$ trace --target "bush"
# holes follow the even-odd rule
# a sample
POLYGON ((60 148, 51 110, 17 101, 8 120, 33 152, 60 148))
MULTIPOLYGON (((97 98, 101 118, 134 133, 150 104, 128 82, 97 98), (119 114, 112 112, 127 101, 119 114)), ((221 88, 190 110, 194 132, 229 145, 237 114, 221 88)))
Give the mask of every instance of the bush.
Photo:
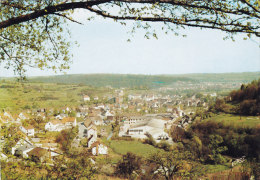
POLYGON ((148 138, 144 140, 144 143, 149 144, 153 146, 156 146, 157 143, 156 142, 150 133, 145 133, 145 134, 147 137, 148 138))
POLYGON ((157 147, 165 150, 166 151, 170 151, 171 149, 171 145, 168 143, 164 141, 163 141, 159 143, 158 142, 157 147))

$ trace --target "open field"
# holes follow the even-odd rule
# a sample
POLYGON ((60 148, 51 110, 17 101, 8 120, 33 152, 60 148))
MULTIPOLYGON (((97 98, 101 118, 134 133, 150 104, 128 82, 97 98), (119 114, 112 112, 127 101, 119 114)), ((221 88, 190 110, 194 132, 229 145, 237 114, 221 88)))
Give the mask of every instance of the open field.
POLYGON ((258 125, 260 125, 260 117, 258 116, 242 116, 229 114, 221 114, 214 116, 210 118, 204 120, 204 121, 211 120, 219 122, 221 122, 226 125, 230 125, 242 127, 254 127, 258 125))
POLYGON ((82 85, 68 85, 53 83, 19 83, 12 81, 5 81, 0 83, 0 109, 14 110, 23 109, 48 108, 58 108, 66 106, 73 107, 77 106, 83 103, 83 94, 89 95, 90 97, 95 96, 102 96, 109 91, 109 89, 103 88, 95 88, 82 85))
POLYGON ((126 152, 131 152, 139 156, 146 157, 147 157, 151 154, 155 153, 158 151, 163 151, 159 149, 147 144, 142 144, 144 143, 135 140, 133 141, 115 140, 111 140, 113 141, 109 141, 105 142, 114 152, 122 155, 128 153, 126 152))

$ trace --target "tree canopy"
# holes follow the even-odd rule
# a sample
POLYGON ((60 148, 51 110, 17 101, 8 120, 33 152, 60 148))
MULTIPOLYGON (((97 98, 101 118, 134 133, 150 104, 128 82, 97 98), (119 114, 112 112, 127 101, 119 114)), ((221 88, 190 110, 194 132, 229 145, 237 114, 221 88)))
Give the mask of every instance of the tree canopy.
POLYGON ((152 36, 157 37, 155 32, 151 25, 152 22, 161 22, 163 32, 171 31, 178 35, 180 28, 191 27, 220 30, 226 32, 229 37, 233 37, 233 35, 238 33, 245 34, 250 38, 251 36, 260 37, 260 12, 258 0, 173 0, 116 0, 112 1, 108 0, 42 0, 35 1, 29 0, 0 0, 0 63, 6 64, 6 68, 13 67, 19 75, 23 75, 27 66, 36 67, 42 69, 53 69, 54 71, 68 69, 72 55, 69 51, 73 43, 70 39, 70 33, 67 25, 69 21, 80 23, 72 16, 74 9, 84 9, 97 15, 117 21, 125 26, 127 20, 131 20, 136 22, 132 29, 134 32, 136 28, 144 28, 147 32, 145 36, 148 37, 152 36))

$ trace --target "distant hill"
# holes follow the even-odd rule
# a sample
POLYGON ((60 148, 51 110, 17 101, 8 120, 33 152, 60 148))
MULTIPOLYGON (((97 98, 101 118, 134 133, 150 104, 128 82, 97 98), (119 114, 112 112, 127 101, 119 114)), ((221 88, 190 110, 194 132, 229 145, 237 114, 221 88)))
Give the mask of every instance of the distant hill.
POLYGON ((233 82, 248 83, 254 80, 256 80, 260 78, 260 72, 245 72, 241 73, 209 73, 191 74, 184 74, 180 76, 185 77, 192 78, 193 80, 197 80, 201 82, 233 82))
POLYGON ((185 82, 194 82, 192 83, 201 82, 231 82, 229 83, 236 82, 247 83, 260 77, 260 72, 248 72, 244 73, 232 73, 210 74, 193 74, 171 75, 133 75, 127 74, 129 75, 123 74, 82 74, 64 75, 50 76, 34 77, 30 77, 29 80, 31 82, 59 83, 68 84, 81 84, 88 85, 96 87, 100 87, 109 86, 116 88, 123 87, 127 87, 152 88, 166 86, 174 83, 178 81, 185 82))
POLYGON ((61 75, 55 76, 41 77, 37 77, 29 78, 30 83, 31 82, 42 82, 53 83, 76 84, 81 84, 93 86, 98 87, 106 86, 110 86, 115 88, 126 87, 150 88, 155 87, 159 87, 172 84, 173 83, 178 81, 189 82, 193 82, 198 81, 192 79, 188 77, 180 77, 176 76, 176 77, 160 75, 156 76, 150 75, 133 75, 111 74, 76 74, 74 75, 61 75))

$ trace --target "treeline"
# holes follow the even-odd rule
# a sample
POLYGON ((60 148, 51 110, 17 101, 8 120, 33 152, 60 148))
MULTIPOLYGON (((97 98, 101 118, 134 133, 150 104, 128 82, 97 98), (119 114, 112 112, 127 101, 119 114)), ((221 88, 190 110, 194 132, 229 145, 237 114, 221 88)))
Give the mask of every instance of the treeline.
POLYGON ((240 88, 241 89, 231 91, 229 95, 223 99, 217 99, 214 105, 209 108, 209 111, 214 112, 222 112, 235 114, 246 115, 250 115, 254 116, 260 114, 260 78, 259 80, 255 80, 248 84, 242 84, 240 88))

